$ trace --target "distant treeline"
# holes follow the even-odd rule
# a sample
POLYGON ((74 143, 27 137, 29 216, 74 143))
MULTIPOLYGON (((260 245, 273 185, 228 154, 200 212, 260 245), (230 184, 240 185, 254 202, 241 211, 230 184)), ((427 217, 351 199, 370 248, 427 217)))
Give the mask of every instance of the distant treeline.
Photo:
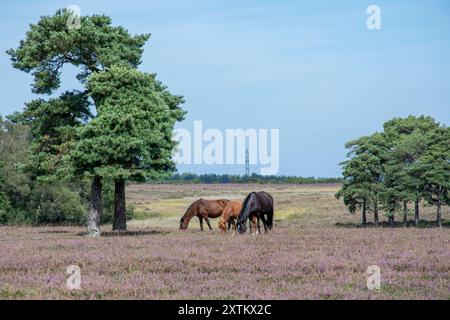
POLYGON ((259 175, 254 173, 250 176, 242 175, 218 174, 212 174, 214 173, 206 174, 184 173, 176 173, 163 181, 166 183, 203 183, 207 184, 220 183, 296 183, 301 184, 324 183, 342 183, 342 178, 324 178, 289 176, 267 176, 259 175))

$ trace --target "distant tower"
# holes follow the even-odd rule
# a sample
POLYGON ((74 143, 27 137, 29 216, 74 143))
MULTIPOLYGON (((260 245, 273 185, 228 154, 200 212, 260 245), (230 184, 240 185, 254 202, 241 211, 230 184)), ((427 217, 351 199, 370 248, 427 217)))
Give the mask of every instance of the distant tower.
POLYGON ((248 148, 246 148, 245 157, 245 176, 249 177, 248 176, 250 175, 249 160, 249 152, 248 148))

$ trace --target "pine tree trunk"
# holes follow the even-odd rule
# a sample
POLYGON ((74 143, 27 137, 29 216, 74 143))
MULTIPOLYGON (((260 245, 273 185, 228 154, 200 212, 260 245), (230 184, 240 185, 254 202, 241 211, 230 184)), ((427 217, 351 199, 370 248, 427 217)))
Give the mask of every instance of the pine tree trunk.
POLYGON ((88 229, 88 236, 95 237, 99 237, 100 235, 101 208, 101 201, 102 185, 100 177, 97 176, 92 180, 91 191, 89 208, 88 229))
POLYGON ((403 224, 405 228, 407 225, 407 203, 405 200, 403 203, 403 224))
POLYGON ((376 199, 374 202, 374 226, 377 227, 379 226, 378 208, 378 203, 376 199))
POLYGON ((366 216, 366 209, 367 201, 365 200, 363 200, 362 213, 362 225, 365 226, 366 226, 367 221, 366 216))
POLYGON ((113 230, 124 231, 127 229, 126 222, 126 218, 125 195, 125 182, 123 179, 115 181, 114 209, 114 213, 113 230))
POLYGON ((419 225, 420 212, 419 209, 419 199, 416 199, 415 204, 415 226, 418 227, 419 225))
POLYGON ((389 215, 388 220, 390 226, 393 227, 394 225, 394 217, 393 215, 389 215))
POLYGON ((437 203, 437 224, 439 228, 442 228, 442 224, 441 211, 441 203, 440 199, 437 203))

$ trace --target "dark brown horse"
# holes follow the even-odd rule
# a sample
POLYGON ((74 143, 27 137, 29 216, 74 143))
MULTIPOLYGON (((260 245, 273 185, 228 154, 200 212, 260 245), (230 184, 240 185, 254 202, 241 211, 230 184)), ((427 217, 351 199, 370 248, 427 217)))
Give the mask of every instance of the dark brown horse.
POLYGON ((198 216, 200 224, 200 228, 203 232, 203 219, 205 220, 211 231, 212 228, 208 218, 216 218, 221 216, 223 210, 230 201, 226 199, 212 200, 207 200, 201 198, 190 205, 183 216, 180 220, 180 230, 184 230, 187 229, 189 223, 193 216, 198 216))
POLYGON ((242 208, 239 214, 237 221, 237 229, 239 233, 245 233, 246 229, 246 223, 247 219, 252 219, 252 221, 255 216, 257 218, 258 232, 259 230, 259 221, 262 221, 266 233, 273 228, 273 217, 274 213, 273 206, 273 199, 271 195, 266 192, 262 191, 263 192, 251 192, 246 198, 243 203, 242 208))

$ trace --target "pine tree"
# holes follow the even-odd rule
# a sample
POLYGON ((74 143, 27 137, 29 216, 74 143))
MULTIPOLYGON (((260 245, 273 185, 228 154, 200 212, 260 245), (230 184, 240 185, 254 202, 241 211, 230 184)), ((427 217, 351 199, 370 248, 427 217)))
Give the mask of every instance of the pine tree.
POLYGON ((122 66, 113 66, 104 71, 96 73, 89 77, 87 84, 88 89, 98 102, 98 116, 79 130, 79 139, 72 155, 73 165, 82 173, 88 172, 92 175, 115 180, 115 203, 113 230, 126 230, 125 187, 125 181, 130 179, 141 181, 147 178, 156 179, 165 176, 176 168, 172 160, 172 153, 175 143, 172 139, 173 129, 175 122, 182 119, 184 112, 177 106, 183 101, 181 97, 172 95, 156 80, 154 75, 143 73, 133 68, 122 66))
POLYGON ((362 220, 364 224, 366 211, 372 211, 374 215, 374 225, 378 227, 379 221, 379 209, 380 197, 383 191, 384 165, 387 160, 388 144, 384 135, 380 133, 376 133, 370 136, 366 136, 346 143, 346 148, 350 149, 348 154, 349 160, 342 163, 344 180, 343 188, 337 194, 338 197, 343 196, 346 204, 351 212, 356 208, 362 206, 363 210, 363 216, 362 220))
MULTIPOLYGON (((98 15, 81 17, 81 27, 77 29, 68 29, 67 22, 71 14, 66 10, 58 10, 53 16, 44 16, 35 24, 31 24, 29 30, 17 49, 11 49, 6 52, 10 55, 14 67, 33 75, 32 92, 39 94, 50 94, 60 87, 60 77, 63 66, 69 64, 81 69, 76 78, 83 84, 92 73, 101 71, 115 64, 124 64, 134 68, 139 66, 144 44, 150 38, 147 34, 132 36, 122 27, 111 27, 111 20, 108 16, 98 15)), ((42 158, 43 166, 38 163, 35 175, 41 176, 59 164, 58 147, 53 145, 54 140, 48 140, 44 134, 36 137, 39 153, 36 157, 37 162, 42 158)), ((88 233, 93 236, 99 235, 99 225, 101 213, 101 196, 102 184, 101 177, 93 174, 92 179, 90 209, 90 221, 95 223, 89 225, 88 233)), ((53 100, 47 102, 40 100, 27 105, 25 112, 29 109, 45 109, 47 104, 60 104, 62 99, 58 102, 53 100)), ((40 123, 33 127, 40 127, 41 121, 44 126, 53 127, 52 123, 45 119, 43 113, 38 112, 32 120, 40 123)), ((90 96, 93 100, 95 109, 98 104, 95 97, 90 96)), ((63 142, 64 147, 74 145, 72 144, 63 142)), ((86 90, 82 95, 91 95, 86 90)), ((73 111, 65 115, 74 115, 73 111)), ((68 154, 69 150, 65 150, 64 155, 68 154)))
POLYGON ((442 227, 442 216, 441 209, 442 205, 449 202, 450 178, 450 128, 443 127, 439 127, 428 134, 428 146, 427 150, 414 165, 415 170, 422 173, 420 178, 423 180, 426 200, 436 206, 436 222, 439 227, 442 227))
POLYGON ((386 138, 391 143, 389 155, 389 159, 385 166, 385 191, 383 195, 385 208, 390 212, 389 215, 393 217, 396 211, 401 211, 403 215, 403 222, 405 226, 407 222, 408 202, 414 202, 415 224, 417 227, 419 223, 419 205, 424 193, 424 184, 421 178, 421 173, 415 165, 420 157, 427 149, 427 134, 431 131, 439 127, 439 125, 433 118, 424 116, 409 116, 405 118, 395 118, 387 122, 383 125, 386 138))

